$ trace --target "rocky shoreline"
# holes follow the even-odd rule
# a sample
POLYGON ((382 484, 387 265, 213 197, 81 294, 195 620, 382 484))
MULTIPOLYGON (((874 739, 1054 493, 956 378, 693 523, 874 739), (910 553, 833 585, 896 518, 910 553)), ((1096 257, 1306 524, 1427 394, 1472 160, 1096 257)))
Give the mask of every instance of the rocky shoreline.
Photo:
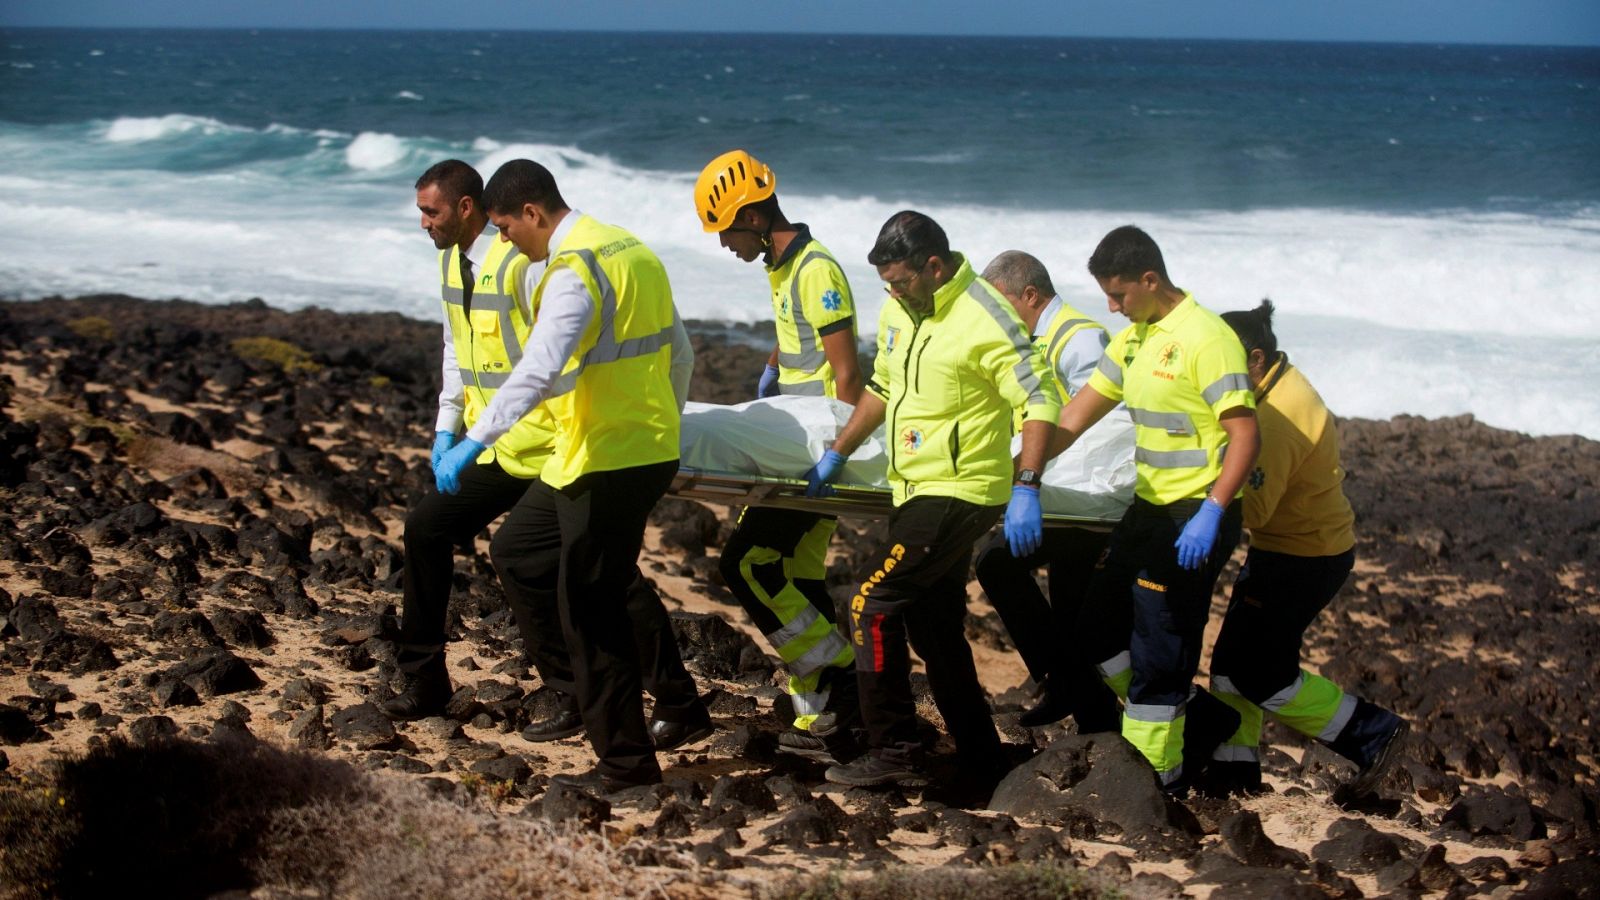
MULTIPOLYGON (((998 897, 1118 888, 1138 895, 1245 896, 1593 896, 1600 892, 1596 836, 1600 742, 1593 696, 1600 666, 1600 443, 1574 437, 1527 438, 1464 418, 1342 422, 1348 491, 1358 513, 1358 572, 1309 637, 1310 659, 1324 674, 1410 718, 1416 734, 1380 799, 1338 796, 1347 768, 1330 754, 1269 730, 1272 793, 1251 799, 1164 804, 1119 742, 1015 725, 1025 677, 993 612, 976 592, 968 624, 1003 733, 1032 775, 1010 779, 987 811, 939 799, 825 787, 815 765, 773 755, 782 701, 772 665, 718 579, 714 553, 731 527, 729 510, 669 498, 655 512, 644 566, 672 607, 686 660, 708 694, 719 731, 710 744, 666 758, 668 785, 630 797, 603 799, 549 786, 549 775, 588 766, 581 741, 529 745, 516 735, 540 702, 484 551, 459 561, 451 610, 453 698, 449 717, 395 727, 375 711, 392 690, 401 524, 407 505, 431 483, 426 454, 437 394, 438 325, 399 316, 99 296, 0 304, 0 876, 0 897, 69 894, 108 882, 60 881, 61 850, 106 820, 80 789, 91 767, 178 759, 236 777, 341 765, 352 774, 299 781, 252 821, 304 839, 305 819, 282 816, 337 797, 326 816, 384 797, 380 809, 470 810, 473 835, 515 826, 532 845, 591 846, 599 873, 625 865, 606 893, 767 896, 802 890, 821 872, 833 894, 871 896, 873 873, 936 893, 950 884, 904 881, 947 871, 998 897)), ((226 879, 174 874, 175 893, 305 888, 359 896, 389 855, 378 846, 313 871, 285 870, 261 843, 220 845, 215 857, 236 860, 226 879)), ((744 401, 761 362, 760 331, 691 322, 697 354, 692 400, 744 401)), ((879 526, 865 521, 844 526, 829 581, 847 589, 879 526)), ((553 857, 519 858, 504 879, 476 872, 488 894, 524 894, 553 857)), ((397 893, 424 896, 428 882, 415 872, 397 893)))

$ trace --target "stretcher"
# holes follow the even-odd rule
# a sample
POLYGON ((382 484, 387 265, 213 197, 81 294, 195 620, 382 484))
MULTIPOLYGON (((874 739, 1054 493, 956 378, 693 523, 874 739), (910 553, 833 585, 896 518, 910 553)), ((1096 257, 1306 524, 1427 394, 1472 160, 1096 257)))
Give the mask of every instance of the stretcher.
MULTIPOLYGON (((849 517, 886 517, 892 509, 892 495, 886 478, 887 458, 881 429, 859 447, 845 465, 831 497, 806 498, 803 473, 823 454, 847 420, 852 407, 825 397, 782 396, 728 406, 689 402, 682 416, 680 469, 669 492, 682 498, 738 506, 767 506, 849 517)), ((1048 465, 1044 472, 1040 498, 1046 525, 1107 529, 1119 521, 1132 499, 1135 479, 1133 425, 1120 408, 1087 432, 1074 446, 1048 465)))

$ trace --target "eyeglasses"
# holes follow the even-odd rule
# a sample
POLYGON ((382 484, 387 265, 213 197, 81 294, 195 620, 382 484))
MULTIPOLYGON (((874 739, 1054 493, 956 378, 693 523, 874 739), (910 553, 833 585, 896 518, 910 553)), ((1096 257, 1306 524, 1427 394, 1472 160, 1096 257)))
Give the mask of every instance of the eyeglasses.
POLYGON ((903 279, 883 282, 885 293, 894 294, 898 293, 903 294, 907 292, 911 284, 921 277, 932 257, 924 258, 924 262, 917 266, 911 275, 903 279))

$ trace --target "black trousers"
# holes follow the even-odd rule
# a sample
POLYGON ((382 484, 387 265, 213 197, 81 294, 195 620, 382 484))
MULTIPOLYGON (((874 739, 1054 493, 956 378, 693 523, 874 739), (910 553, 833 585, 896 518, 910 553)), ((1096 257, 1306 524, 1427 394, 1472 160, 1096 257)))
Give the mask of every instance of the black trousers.
POLYGON ((909 500, 890 514, 888 544, 876 558, 875 569, 864 578, 851 602, 850 630, 855 649, 861 711, 873 755, 909 763, 919 762, 921 748, 909 678, 910 664, 907 641, 923 660, 936 704, 955 742, 961 762, 976 773, 1002 765, 1000 740, 965 637, 966 583, 974 543, 997 521, 1003 507, 983 507, 952 498, 927 497, 909 500))
POLYGON ((1244 697, 1259 705, 1294 682, 1299 674, 1304 632, 1341 589, 1354 565, 1354 550, 1331 556, 1309 558, 1251 548, 1233 590, 1229 606, 1212 653, 1211 675, 1228 677, 1244 697))
POLYGON ((526 642, 551 632, 564 634, 574 677, 571 685, 602 774, 624 781, 653 781, 660 776, 644 714, 641 693, 647 676, 654 684, 656 718, 673 721, 690 721, 707 716, 692 678, 684 668, 668 616, 655 590, 636 567, 648 514, 669 485, 678 465, 673 461, 585 475, 559 491, 539 481, 527 491, 496 534, 490 551, 526 642))
POLYGON ((1070 637, 1097 562, 1109 541, 1109 533, 1076 528, 1045 528, 1040 548, 1024 559, 1013 556, 1003 532, 995 532, 978 553, 975 565, 976 577, 1000 617, 1035 683, 1041 683, 1054 672, 1063 671, 1076 660, 1070 637), (1049 598, 1041 592, 1033 573, 1040 566, 1048 567, 1049 598))
MULTIPOLYGON (((461 473, 459 494, 426 493, 409 511, 404 527, 403 598, 399 660, 401 669, 414 672, 442 658, 446 641, 447 608, 452 585, 455 548, 469 544, 479 532, 514 506, 534 480, 511 476, 493 462, 486 465, 471 464, 461 473)), ((558 672, 547 674, 541 670, 541 677, 571 677, 564 661, 558 672)))

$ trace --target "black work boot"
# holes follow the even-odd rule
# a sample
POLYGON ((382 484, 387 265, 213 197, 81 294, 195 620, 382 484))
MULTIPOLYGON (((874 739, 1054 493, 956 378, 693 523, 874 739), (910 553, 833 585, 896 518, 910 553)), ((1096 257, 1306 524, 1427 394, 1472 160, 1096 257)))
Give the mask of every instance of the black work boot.
POLYGON ((407 721, 442 715, 453 691, 446 667, 443 652, 439 651, 417 660, 401 661, 404 683, 403 692, 380 705, 380 710, 392 720, 407 721))
POLYGON ((1169 792, 1179 794, 1186 793, 1188 787, 1200 783, 1216 749, 1237 731, 1241 723, 1241 717, 1237 711, 1205 690, 1197 687, 1187 704, 1185 715, 1182 776, 1178 783, 1169 786, 1169 792))
POLYGON ((1409 732, 1409 725, 1392 712, 1358 697, 1355 709, 1349 721, 1334 740, 1326 743, 1328 747, 1356 764, 1360 771, 1349 787, 1357 795, 1373 792, 1392 768, 1409 732))

